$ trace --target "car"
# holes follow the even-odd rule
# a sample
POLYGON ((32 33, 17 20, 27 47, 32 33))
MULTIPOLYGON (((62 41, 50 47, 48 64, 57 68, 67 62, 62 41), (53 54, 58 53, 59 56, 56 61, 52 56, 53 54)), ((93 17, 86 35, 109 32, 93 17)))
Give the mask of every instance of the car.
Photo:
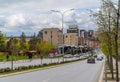
POLYGON ((93 56, 92 58, 88 58, 87 61, 87 63, 95 63, 95 58, 93 56))
POLYGON ((72 58, 74 56, 70 54, 67 54, 62 57, 67 58, 72 58))
POLYGON ((80 54, 75 54, 74 57, 80 57, 80 54))
POLYGON ((101 57, 97 57, 98 62, 99 61, 102 61, 103 60, 103 56, 99 56, 101 57))
POLYGON ((94 58, 97 58, 97 55, 94 55, 94 58))
POLYGON ((55 54, 50 53, 49 56, 49 58, 55 58, 55 54))

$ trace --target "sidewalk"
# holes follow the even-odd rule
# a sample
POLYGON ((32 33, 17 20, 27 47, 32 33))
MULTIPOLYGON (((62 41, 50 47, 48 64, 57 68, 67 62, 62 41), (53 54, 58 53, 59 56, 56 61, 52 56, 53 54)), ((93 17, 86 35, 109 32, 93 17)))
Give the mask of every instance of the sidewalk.
MULTIPOLYGON (((104 72, 103 82, 116 82, 115 80, 111 80, 111 76, 109 68, 106 69, 106 75, 105 73, 105 69, 104 72), (107 79, 107 81, 105 80, 105 76, 106 77, 110 79, 107 79)), ((113 66, 114 72, 116 72, 115 70, 116 68, 115 64, 116 62, 114 58, 113 59, 113 66)), ((120 76, 120 62, 118 62, 119 70, 119 78, 120 76)), ((116 73, 115 73, 114 73, 114 77, 116 77, 116 73)))

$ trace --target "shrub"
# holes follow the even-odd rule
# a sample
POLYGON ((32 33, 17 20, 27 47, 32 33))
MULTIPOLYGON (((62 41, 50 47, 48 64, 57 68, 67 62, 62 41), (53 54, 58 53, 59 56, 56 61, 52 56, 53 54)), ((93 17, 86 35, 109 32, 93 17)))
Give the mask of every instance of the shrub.
POLYGON ((43 66, 48 66, 48 64, 44 63, 43 66))

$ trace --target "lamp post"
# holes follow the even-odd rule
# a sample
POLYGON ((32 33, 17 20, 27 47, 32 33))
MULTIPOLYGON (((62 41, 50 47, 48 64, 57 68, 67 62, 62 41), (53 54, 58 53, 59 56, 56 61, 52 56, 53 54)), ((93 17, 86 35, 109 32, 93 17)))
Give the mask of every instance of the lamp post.
MULTIPOLYGON (((64 17, 65 13, 69 12, 70 11, 75 10, 73 9, 69 9, 63 12, 56 10, 52 10, 50 11, 55 12, 60 13, 60 14, 62 18, 60 19, 62 19, 61 24, 62 22, 62 29, 61 29, 63 36, 62 35, 63 43, 62 41, 63 48, 62 46, 62 51, 63 57, 64 55, 64 36, 63 32, 64 26, 64 17)), ((63 58, 63 63, 64 61, 64 57, 63 58)))
POLYGON ((13 63, 13 56, 14 52, 13 54, 14 48, 13 37, 11 39, 11 47, 10 45, 11 51, 10 49, 11 55, 11 70, 15 69, 14 68, 13 63))

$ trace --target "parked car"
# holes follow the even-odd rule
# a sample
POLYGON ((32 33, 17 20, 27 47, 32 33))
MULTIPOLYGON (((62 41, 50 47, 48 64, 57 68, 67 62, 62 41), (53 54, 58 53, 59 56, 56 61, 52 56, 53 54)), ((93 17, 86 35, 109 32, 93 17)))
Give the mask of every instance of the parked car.
POLYGON ((62 57, 67 58, 72 58, 74 56, 70 54, 67 54, 62 57))
POLYGON ((55 54, 51 53, 49 54, 49 58, 55 58, 56 57, 55 54))
POLYGON ((87 61, 87 63, 95 63, 95 58, 93 56, 92 58, 88 58, 87 61))
POLYGON ((80 57, 80 54, 75 54, 74 57, 80 57))

